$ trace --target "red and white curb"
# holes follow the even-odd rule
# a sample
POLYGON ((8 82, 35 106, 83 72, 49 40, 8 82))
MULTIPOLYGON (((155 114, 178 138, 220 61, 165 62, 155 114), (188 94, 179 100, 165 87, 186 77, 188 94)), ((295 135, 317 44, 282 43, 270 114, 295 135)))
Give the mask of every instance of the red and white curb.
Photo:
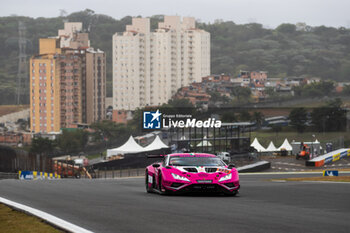
POLYGON ((9 206, 20 210, 42 219, 51 224, 69 232, 80 233, 92 233, 92 231, 90 231, 61 219, 54 216, 45 212, 39 210, 13 201, 0 197, 0 203, 2 203, 9 206))

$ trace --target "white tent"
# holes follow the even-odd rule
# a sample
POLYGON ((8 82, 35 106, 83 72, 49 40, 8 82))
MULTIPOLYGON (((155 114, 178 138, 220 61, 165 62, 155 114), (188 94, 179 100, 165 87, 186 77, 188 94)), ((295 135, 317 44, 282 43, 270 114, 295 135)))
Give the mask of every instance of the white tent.
POLYGON ((286 150, 287 151, 292 151, 292 147, 290 143, 288 142, 287 138, 286 138, 283 143, 278 149, 279 152, 282 148, 286 150))
POLYGON ((203 140, 205 141, 201 141, 201 142, 197 144, 197 147, 202 147, 202 146, 206 147, 210 147, 213 145, 207 140, 203 140))
POLYGON ((258 152, 265 152, 266 150, 259 142, 257 138, 255 138, 252 143, 251 146, 251 147, 255 148, 258 152))
POLYGON ((107 150, 107 157, 114 156, 112 155, 124 154, 137 153, 144 152, 145 150, 145 148, 144 148, 137 143, 131 135, 130 137, 126 143, 121 146, 117 148, 107 150))
POLYGON ((271 141, 269 145, 266 149, 266 152, 272 152, 277 151, 277 149, 272 141, 271 141))
POLYGON ((204 140, 197 144, 197 147, 204 147, 202 146, 206 147, 210 147, 213 145, 207 140, 207 136, 204 136, 204 140))
POLYGON ((169 148, 160 138, 158 135, 156 137, 151 144, 150 144, 143 149, 146 151, 150 151, 157 150, 165 148, 169 148))

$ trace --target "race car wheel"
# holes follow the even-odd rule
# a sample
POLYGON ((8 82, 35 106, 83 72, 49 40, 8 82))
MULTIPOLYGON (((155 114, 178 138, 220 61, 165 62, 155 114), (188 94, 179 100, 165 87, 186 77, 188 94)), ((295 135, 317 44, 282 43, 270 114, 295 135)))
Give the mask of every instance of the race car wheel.
POLYGON ((149 176, 148 171, 146 171, 145 176, 145 184, 147 193, 151 193, 152 191, 150 187, 149 189, 149 182, 148 181, 149 177, 147 176, 149 176))

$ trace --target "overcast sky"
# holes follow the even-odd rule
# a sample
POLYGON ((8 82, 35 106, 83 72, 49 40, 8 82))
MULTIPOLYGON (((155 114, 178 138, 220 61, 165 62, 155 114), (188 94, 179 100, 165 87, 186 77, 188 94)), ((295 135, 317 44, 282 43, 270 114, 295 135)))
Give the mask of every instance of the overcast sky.
POLYGON ((34 17, 54 17, 59 16, 60 9, 64 9, 68 14, 74 12, 83 10, 87 8, 94 10, 97 14, 105 14, 118 19, 128 15, 135 16, 140 15, 145 17, 158 14, 188 16, 192 16, 203 22, 214 22, 215 19, 231 20, 238 24, 254 22, 260 23, 267 27, 273 28, 282 23, 291 23, 304 22, 312 26, 324 25, 338 27, 342 26, 346 27, 350 27, 350 0, 0 0, 1 5, 0 10, 0 16, 19 15, 34 17))

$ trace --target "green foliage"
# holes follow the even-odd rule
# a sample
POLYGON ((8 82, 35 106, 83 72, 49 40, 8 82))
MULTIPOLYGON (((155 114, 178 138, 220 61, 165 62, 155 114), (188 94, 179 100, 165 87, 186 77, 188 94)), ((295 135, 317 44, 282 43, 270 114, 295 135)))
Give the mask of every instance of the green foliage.
POLYGON ((31 145, 30 150, 31 153, 41 154, 45 154, 47 155, 53 152, 54 149, 56 144, 55 143, 55 142, 51 140, 46 138, 38 137, 39 138, 34 138, 31 145))
POLYGON ((290 123, 291 126, 296 129, 298 133, 303 133, 305 130, 307 119, 307 111, 304 109, 306 108, 296 108, 292 110, 289 115, 290 123))
POLYGON ((311 116, 312 118, 312 122, 316 130, 320 132, 342 131, 346 130, 346 112, 345 110, 341 108, 342 102, 340 99, 336 99, 331 101, 324 106, 323 107, 315 108, 312 112, 311 116))
POLYGON ((276 29, 277 32, 279 33, 288 34, 292 34, 296 32, 296 26, 292 24, 283 24, 279 25, 276 29))
POLYGON ((162 113, 169 114, 192 114, 193 116, 197 114, 195 107, 188 99, 170 99, 167 104, 164 104, 159 108, 162 113))
POLYGON ((296 96, 312 97, 316 97, 329 96, 329 95, 335 88, 334 82, 330 81, 323 81, 319 82, 313 83, 307 85, 296 87, 294 87, 294 91, 296 96))
POLYGON ((126 138, 130 133, 127 128, 124 124, 118 124, 112 121, 105 120, 105 121, 98 122, 91 124, 91 128, 95 130, 94 137, 95 141, 107 141, 111 139, 114 140, 118 140, 126 138))
POLYGON ((227 123, 237 122, 237 118, 234 112, 227 112, 223 113, 223 114, 221 118, 221 121, 227 123))
POLYGON ((256 124, 258 128, 261 127, 262 124, 264 120, 264 116, 263 113, 255 111, 252 115, 251 118, 255 123, 256 121, 256 124))
POLYGON ((345 85, 343 88, 342 94, 343 93, 345 95, 350 96, 350 85, 345 85))
POLYGON ((245 110, 239 113, 239 120, 242 121, 249 121, 251 120, 251 116, 249 112, 245 110))
POLYGON ((207 93, 211 96, 210 98, 210 102, 214 103, 221 102, 227 104, 225 103, 229 103, 230 99, 225 95, 221 95, 221 93, 214 91, 210 91, 207 93))
POLYGON ((235 97, 236 97, 236 102, 240 104, 249 102, 251 99, 251 92, 250 88, 238 86, 234 87, 231 94, 235 97))
POLYGON ((57 143, 60 149, 66 153, 83 151, 84 148, 88 141, 88 133, 83 130, 77 129, 72 131, 70 130, 63 130, 61 135, 57 138, 57 143))

